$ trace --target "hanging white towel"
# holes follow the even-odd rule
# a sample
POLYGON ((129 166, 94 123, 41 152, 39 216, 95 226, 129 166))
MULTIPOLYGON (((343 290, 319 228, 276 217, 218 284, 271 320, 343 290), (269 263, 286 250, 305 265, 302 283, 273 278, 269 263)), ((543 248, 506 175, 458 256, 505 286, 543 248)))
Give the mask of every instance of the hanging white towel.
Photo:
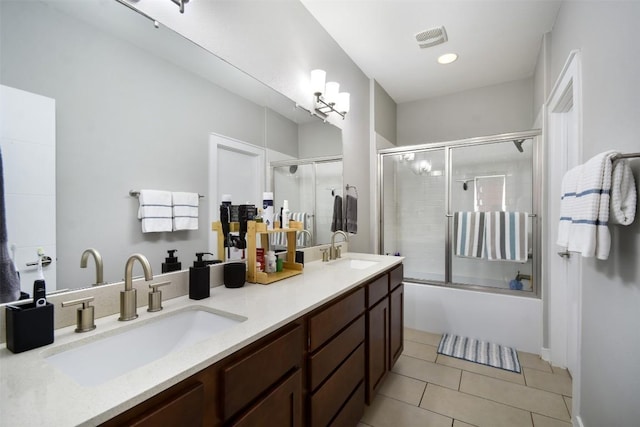
POLYGON ((138 217, 141 221, 143 233, 156 232, 163 232, 172 231, 172 192, 155 190, 140 190, 139 201, 138 217))
POLYGON ((198 193, 184 192, 172 192, 173 206, 173 231, 186 230, 198 230, 199 205, 199 197, 198 193))
POLYGON ((564 192, 562 202, 567 204, 563 212, 561 204, 561 219, 557 244, 569 251, 581 253, 583 257, 594 257, 604 260, 608 258, 610 247, 610 234, 608 226, 612 171, 612 157, 618 152, 608 151, 599 154, 568 172, 571 180, 576 179, 576 190, 564 192), (569 223, 568 231, 562 229, 567 225, 562 222, 569 223))
POLYGON ((455 238, 454 247, 454 252, 456 256, 463 257, 483 258, 484 254, 485 218, 485 212, 454 212, 454 234, 455 238))
POLYGON ((561 188, 560 216, 559 220, 557 240, 556 242, 562 249, 567 250, 569 243, 570 230, 572 223, 572 219, 576 214, 577 202, 576 195, 579 177, 581 170, 581 165, 566 172, 562 180, 561 188))
POLYGON ((610 211, 610 215, 609 222, 612 224, 629 225, 634 221, 636 210, 637 196, 637 192, 633 174, 627 161, 623 159, 614 162, 613 166, 611 190, 610 211))
POLYGON ((513 212, 498 211, 494 212, 486 212, 485 229, 485 251, 487 259, 491 261, 499 260, 502 261, 511 261, 523 263, 528 261, 528 213, 524 212, 513 212))

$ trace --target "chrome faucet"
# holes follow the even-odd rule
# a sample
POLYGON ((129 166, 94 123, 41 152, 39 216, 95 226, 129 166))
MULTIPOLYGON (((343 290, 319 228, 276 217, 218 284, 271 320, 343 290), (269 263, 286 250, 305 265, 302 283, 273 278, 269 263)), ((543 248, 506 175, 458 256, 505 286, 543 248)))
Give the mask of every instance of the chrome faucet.
POLYGON ((335 246, 335 238, 337 234, 340 234, 344 236, 344 241, 348 243, 348 236, 344 231, 340 230, 336 230, 332 235, 331 239, 330 254, 330 259, 333 260, 340 258, 340 248, 335 246))
POLYGON ((125 277, 124 282, 125 290, 120 292, 120 314, 119 321, 125 321, 132 320, 138 317, 137 312, 137 294, 136 289, 133 289, 132 281, 133 267, 135 260, 138 260, 143 267, 145 280, 149 281, 153 280, 153 275, 151 267, 146 257, 141 254, 133 254, 128 259, 125 266, 125 277))
POLYGON ((88 248, 82 253, 80 265, 81 268, 87 268, 87 264, 89 255, 92 255, 94 259, 96 268, 96 280, 95 285, 101 285, 105 283, 103 277, 103 262, 102 257, 96 249, 92 248, 88 248))

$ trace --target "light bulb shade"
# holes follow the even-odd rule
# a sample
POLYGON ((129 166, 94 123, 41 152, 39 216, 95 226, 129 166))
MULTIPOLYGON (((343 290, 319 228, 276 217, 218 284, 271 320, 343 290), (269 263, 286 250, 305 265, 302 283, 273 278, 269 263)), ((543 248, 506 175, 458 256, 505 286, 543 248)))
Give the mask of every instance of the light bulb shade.
POLYGON ((324 93, 325 89, 326 72, 320 69, 316 69, 311 71, 311 88, 314 95, 318 96, 324 93))
POLYGON ((337 102, 339 90, 339 83, 337 82, 327 82, 325 88, 325 92, 326 90, 324 97, 325 101, 330 104, 334 104, 337 102))
POLYGON ((336 109, 338 112, 343 113, 348 113, 350 108, 350 94, 346 92, 342 92, 338 94, 335 110, 336 109))

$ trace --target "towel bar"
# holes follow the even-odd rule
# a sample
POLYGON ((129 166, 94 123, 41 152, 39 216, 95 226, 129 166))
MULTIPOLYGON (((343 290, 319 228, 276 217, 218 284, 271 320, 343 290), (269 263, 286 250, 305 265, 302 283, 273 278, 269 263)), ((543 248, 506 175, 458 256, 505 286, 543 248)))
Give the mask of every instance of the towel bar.
MULTIPOLYGON (((140 195, 140 191, 134 190, 130 190, 129 193, 130 196, 133 197, 138 197, 140 195)), ((203 198, 206 196, 199 194, 198 195, 199 198, 203 198)))

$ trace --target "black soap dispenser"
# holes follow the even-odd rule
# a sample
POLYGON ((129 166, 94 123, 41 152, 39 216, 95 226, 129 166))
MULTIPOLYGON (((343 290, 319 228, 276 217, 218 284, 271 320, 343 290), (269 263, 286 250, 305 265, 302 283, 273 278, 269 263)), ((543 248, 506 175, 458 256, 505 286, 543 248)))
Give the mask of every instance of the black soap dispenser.
POLYGON ((173 249, 167 251, 169 256, 166 258, 164 263, 162 263, 162 273, 167 273, 181 270, 181 262, 178 262, 178 258, 174 255, 177 250, 173 249))
POLYGON ((196 300, 207 298, 210 296, 210 272, 209 265, 212 264, 208 261, 203 260, 203 256, 210 253, 202 253, 196 253, 196 260, 193 265, 189 270, 189 298, 196 300))

